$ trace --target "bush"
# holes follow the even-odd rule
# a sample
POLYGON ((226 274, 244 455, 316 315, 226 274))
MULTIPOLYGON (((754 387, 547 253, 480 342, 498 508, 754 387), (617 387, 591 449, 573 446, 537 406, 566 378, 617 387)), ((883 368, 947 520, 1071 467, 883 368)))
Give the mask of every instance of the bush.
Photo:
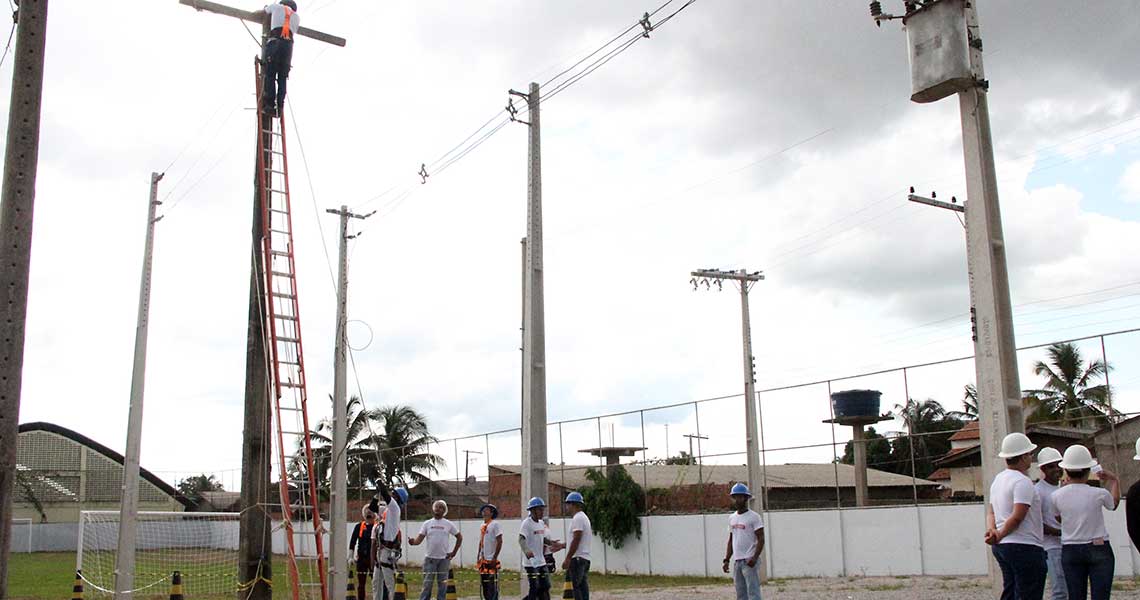
POLYGON ((585 475, 594 484, 581 490, 583 495, 594 532, 606 543, 615 548, 621 548, 628 537, 635 534, 639 540, 641 536, 641 525, 639 517, 644 511, 644 495, 642 489, 621 466, 613 466, 607 474, 595 469, 589 469, 585 475))

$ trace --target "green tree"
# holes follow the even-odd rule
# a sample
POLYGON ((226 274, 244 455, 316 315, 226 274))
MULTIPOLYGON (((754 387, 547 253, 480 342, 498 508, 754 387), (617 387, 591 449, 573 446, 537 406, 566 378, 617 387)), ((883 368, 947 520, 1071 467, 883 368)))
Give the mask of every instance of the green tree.
POLYGON ((978 407, 978 403, 977 390, 975 384, 966 384, 963 389, 963 397, 964 411, 960 413, 962 420, 975 420, 979 418, 978 407))
POLYGON ((1044 377, 1045 381, 1041 389, 1024 390, 1023 395, 1024 406, 1030 410, 1027 421, 1031 423, 1050 422, 1083 427, 1098 427, 1106 424, 1119 413, 1111 408, 1108 387, 1103 384, 1093 384, 1100 378, 1106 375, 1111 367, 1098 359, 1085 363, 1078 347, 1071 343, 1052 344, 1046 351, 1047 361, 1037 361, 1033 368, 1034 374, 1044 377))
MULTIPOLYGON (((865 434, 867 453, 867 462, 869 467, 889 471, 896 471, 897 467, 892 463, 891 442, 887 438, 877 432, 874 427, 869 427, 865 434)), ((847 441, 843 456, 839 463, 854 465, 854 441, 847 441)))
POLYGON ((907 434, 892 441, 892 462, 897 468, 888 470, 906 474, 913 472, 918 477, 926 477, 934 471, 933 461, 951 450, 949 437, 964 425, 963 421, 956 413, 946 411, 942 405, 933 399, 918 401, 909 398, 905 405, 895 405, 896 415, 903 419, 907 434))
POLYGON ((196 504, 200 503, 202 499, 202 492, 224 491, 223 485, 212 474, 208 475, 205 473, 181 479, 177 482, 176 487, 180 494, 196 504))
POLYGON ((588 510, 594 532, 604 541, 616 549, 621 548, 631 534, 641 539, 641 530, 640 515, 645 511, 644 494, 641 487, 634 481, 621 465, 607 468, 608 474, 592 468, 586 471, 586 477, 593 484, 581 490, 588 510))
POLYGON ((695 458, 686 451, 680 451, 678 456, 668 457, 663 464, 670 465, 693 465, 697 464, 695 458))

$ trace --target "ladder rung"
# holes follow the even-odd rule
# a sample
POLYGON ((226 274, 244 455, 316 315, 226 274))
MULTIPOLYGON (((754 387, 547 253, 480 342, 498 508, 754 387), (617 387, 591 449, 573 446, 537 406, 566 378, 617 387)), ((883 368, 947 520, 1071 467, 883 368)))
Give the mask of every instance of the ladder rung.
MULTIPOLYGON (((300 388, 304 387, 303 384, 296 383, 290 382, 282 382, 281 385, 285 387, 296 388, 300 388)), ((292 410, 299 411, 302 409, 298 409, 285 407, 283 408, 287 410, 292 410)))
POLYGON ((283 364, 295 366, 299 366, 300 364, 299 362, 295 362, 287 360, 282 359, 277 361, 281 364, 283 364))
POLYGON ((270 252, 272 256, 277 256, 288 257, 292 254, 286 251, 276 250, 271 250, 270 252))
POLYGON ((269 229, 270 233, 286 234, 290 234, 290 232, 285 230, 269 229))
MULTIPOLYGON (((300 431, 292 431, 282 430, 281 433, 285 435, 304 435, 305 433, 306 432, 300 431)), ((297 480, 288 480, 291 482, 297 480)))
MULTIPOLYGON (((297 412, 301 412, 303 409, 299 408, 289 407, 280 407, 280 410, 284 410, 297 412)), ((282 385, 290 385, 291 387, 291 384, 287 384, 283 383, 282 385)))
POLYGON ((301 341, 296 338, 289 337, 283 336, 278 336, 276 339, 277 342, 294 343, 301 341))
POLYGON ((268 133, 276 136, 280 136, 282 135, 278 132, 269 130, 261 130, 263 134, 264 133, 268 133))
POLYGON ((273 169, 272 167, 268 167, 264 169, 272 173, 280 174, 284 175, 285 173, 284 171, 273 169))
POLYGON ((278 292, 274 292, 271 294, 275 297, 290 299, 294 299, 296 298, 296 294, 287 294, 278 292))
POLYGON ((289 315, 276 315, 275 318, 284 320, 293 321, 297 321, 297 317, 289 315))
MULTIPOLYGON (((289 211, 271 208, 268 211, 283 214, 289 214, 289 211)), ((271 193, 280 193, 284 194, 284 192, 281 192, 277 190, 271 190, 273 189, 269 190, 271 193)))
POLYGON ((271 271, 271 274, 275 276, 288 277, 293 277, 293 274, 288 272, 275 271, 271 271))

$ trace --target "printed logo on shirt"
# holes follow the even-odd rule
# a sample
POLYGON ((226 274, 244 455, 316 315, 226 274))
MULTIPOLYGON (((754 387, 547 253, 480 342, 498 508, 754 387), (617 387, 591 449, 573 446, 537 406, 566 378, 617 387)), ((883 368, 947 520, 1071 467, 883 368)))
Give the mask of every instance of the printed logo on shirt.
POLYGON ((742 523, 731 524, 731 528, 735 529, 739 529, 743 530, 747 529, 747 525, 742 523))

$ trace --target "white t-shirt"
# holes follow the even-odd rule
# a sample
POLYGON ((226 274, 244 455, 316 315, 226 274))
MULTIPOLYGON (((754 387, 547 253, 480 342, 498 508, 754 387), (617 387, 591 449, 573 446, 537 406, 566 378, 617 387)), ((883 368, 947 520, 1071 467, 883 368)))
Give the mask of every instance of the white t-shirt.
POLYGON ((451 550, 450 537, 456 535, 459 531, 453 522, 445 518, 426 520, 421 526, 419 534, 424 536, 425 557, 435 559, 445 559, 451 550))
POLYGON ((482 539, 482 546, 483 558, 489 561, 494 560, 495 554, 498 549, 498 542, 497 537, 502 534, 502 529, 500 524, 497 520, 493 520, 486 524, 486 529, 482 539))
POLYGON ((1036 489, 1030 479, 1024 474, 1013 469, 1005 469, 994 477, 990 492, 990 501, 995 518, 996 529, 1000 530, 1005 522, 1012 515, 1015 503, 1029 505, 1029 509, 1025 517, 1017 528, 999 542, 1003 544, 1025 544, 1043 547, 1042 504, 1036 489))
POLYGON ((590 560, 590 552, 592 540, 592 528, 591 523, 585 512, 580 510, 572 517, 570 527, 571 532, 582 532, 578 547, 575 553, 571 558, 578 558, 590 560))
MULTIPOLYGON (((1042 509, 1043 524, 1056 529, 1062 529, 1057 517, 1057 512, 1053 502, 1052 496, 1060 487, 1049 483, 1045 480, 1041 479, 1034 485, 1041 499, 1042 509)), ((1046 550, 1059 549, 1063 546, 1059 536, 1045 534, 1043 529, 1043 546, 1046 550)))
MULTIPOLYGON (((270 15, 270 30, 275 29, 282 28, 284 24, 286 11, 286 7, 280 4, 272 4, 265 6, 264 11, 270 15)), ((290 29, 294 34, 300 29, 300 18, 296 11, 291 13, 290 20, 290 29)))
POLYGON ((384 511, 383 527, 379 526, 373 527, 373 541, 380 539, 390 542, 394 542, 399 532, 401 516, 401 509, 394 496, 384 511))
MULTIPOLYGON (((520 535, 524 537, 526 548, 533 554, 535 559, 541 561, 543 557, 543 541, 548 535, 548 528, 545 522, 541 520, 536 522, 532 518, 528 517, 522 521, 520 528, 520 535)), ((523 559, 524 565, 527 560, 524 552, 523 559)))
POLYGON ((761 516, 754 511, 748 510, 743 513, 734 512, 730 515, 729 530, 731 536, 733 549, 732 560, 746 560, 751 559, 756 549, 757 540, 755 532, 764 528, 761 516))
POLYGON ((1112 494, 1106 489, 1093 487, 1083 483, 1071 483, 1056 491, 1053 496, 1053 502, 1060 517, 1062 533, 1061 540, 1062 544, 1088 544, 1098 539, 1109 540, 1104 521, 1103 509, 1115 510, 1112 494))

